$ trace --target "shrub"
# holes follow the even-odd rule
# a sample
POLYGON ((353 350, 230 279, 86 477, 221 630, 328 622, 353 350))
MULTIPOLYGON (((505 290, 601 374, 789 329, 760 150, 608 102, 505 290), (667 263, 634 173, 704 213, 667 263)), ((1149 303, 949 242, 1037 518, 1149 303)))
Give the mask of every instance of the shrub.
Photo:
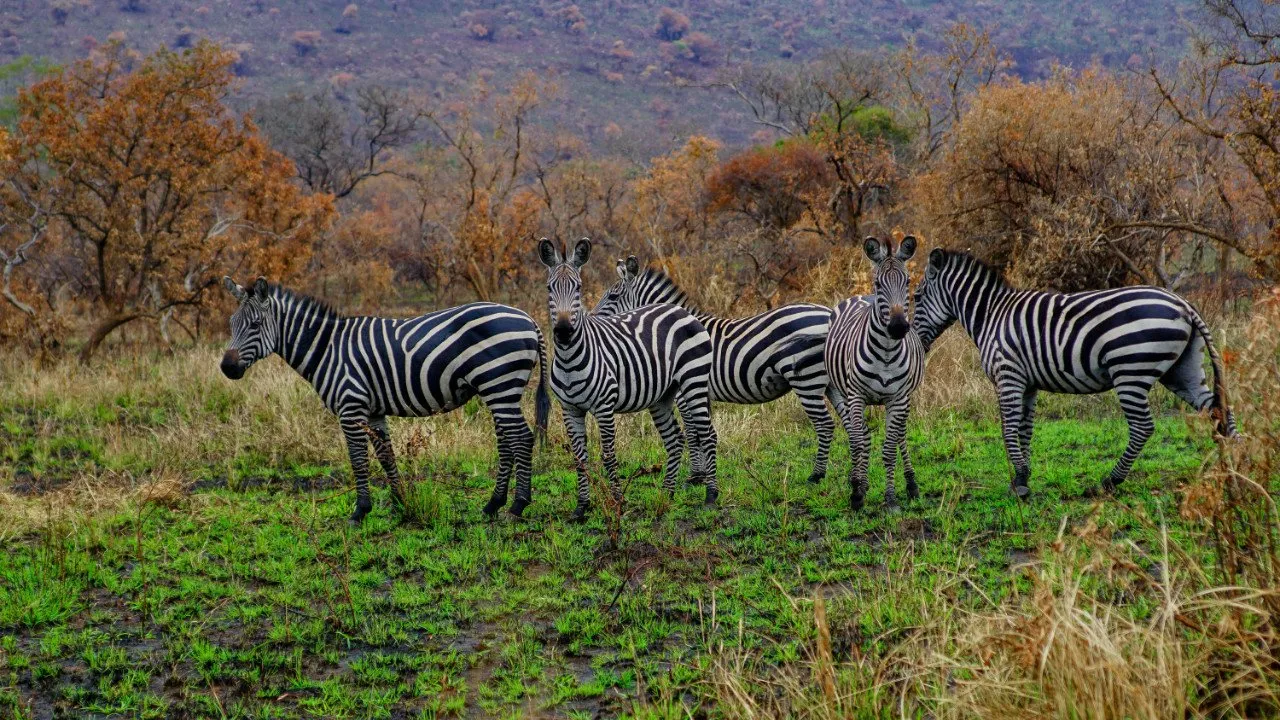
POLYGON ((301 30, 293 33, 291 43, 298 56, 304 57, 314 52, 318 46, 322 36, 321 31, 311 30, 301 30))
POLYGON ((690 28, 690 22, 688 17, 669 7, 665 7, 660 10, 657 24, 655 28, 655 35, 664 41, 673 41, 681 39, 690 28))
POLYGON ((694 32, 687 35, 682 41, 687 48, 689 58, 703 64, 711 64, 714 56, 718 50, 718 45, 708 34, 700 32, 694 32))

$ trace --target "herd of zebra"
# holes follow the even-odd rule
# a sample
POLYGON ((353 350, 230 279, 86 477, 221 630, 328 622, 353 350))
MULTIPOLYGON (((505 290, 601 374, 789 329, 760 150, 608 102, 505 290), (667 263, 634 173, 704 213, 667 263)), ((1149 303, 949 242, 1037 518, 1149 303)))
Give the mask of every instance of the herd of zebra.
POLYGON ((517 487, 510 512, 519 517, 530 502, 534 437, 520 405, 536 365, 540 378, 535 394, 535 427, 544 435, 551 405, 547 382, 559 401, 577 468, 577 520, 589 510, 586 415, 595 415, 611 491, 620 494, 615 445, 615 416, 648 410, 667 450, 664 489, 673 491, 687 443, 691 484, 705 484, 707 504, 717 502, 717 435, 712 422, 711 402, 758 404, 795 392, 818 437, 811 483, 825 477, 834 428, 826 403, 836 409, 850 439, 850 507, 863 506, 871 441, 864 414, 868 405, 885 405, 886 507, 896 507, 895 464, 900 453, 908 497, 919 494, 904 434, 913 392, 923 380, 925 353, 940 334, 957 321, 978 347, 982 366, 997 392, 1005 448, 1014 471, 1010 490, 1026 498, 1035 403, 1038 391, 1081 394, 1116 390, 1129 427, 1129 445, 1101 487, 1109 491, 1123 481, 1154 427, 1147 395, 1157 380, 1197 410, 1211 410, 1219 434, 1233 437, 1236 425, 1227 405, 1220 360, 1207 327, 1191 303, 1163 289, 1143 287, 1065 294, 1014 289, 995 270, 966 253, 934 249, 913 297, 906 264, 917 248, 914 236, 897 241, 866 238, 863 249, 874 266, 872 294, 852 297, 833 308, 811 303, 790 304, 750 317, 730 320, 699 311, 669 276, 630 257, 617 262, 618 279, 590 312, 584 306, 580 270, 591 256, 590 240, 578 240, 570 255, 545 238, 537 246, 546 269, 553 356, 536 321, 517 308, 481 301, 408 319, 344 316, 327 305, 259 278, 248 290, 224 277, 225 288, 239 301, 221 371, 238 380, 253 363, 275 352, 308 381, 341 423, 358 491, 353 521, 359 523, 371 508, 367 451, 371 443, 398 499, 402 491, 385 417, 423 417, 456 409, 477 396, 494 416, 499 459, 495 489, 483 512, 492 517, 506 502, 512 476, 517 487), (1207 385, 1201 356, 1207 349, 1213 372, 1212 391, 1207 385))

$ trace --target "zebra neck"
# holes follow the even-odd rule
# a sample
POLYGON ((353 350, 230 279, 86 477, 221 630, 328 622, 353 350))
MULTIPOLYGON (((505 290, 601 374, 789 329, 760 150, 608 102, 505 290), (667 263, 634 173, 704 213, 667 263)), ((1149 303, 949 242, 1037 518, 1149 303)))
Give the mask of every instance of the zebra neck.
POLYGON ((583 313, 579 318, 579 322, 569 337, 566 344, 562 345, 556 338, 553 332, 550 337, 554 355, 558 364, 562 366, 580 356, 586 343, 587 331, 587 325, 594 322, 595 317, 588 313, 583 313))
POLYGON ((281 302, 277 303, 279 336, 276 352, 301 375, 311 381, 330 347, 332 339, 345 320, 319 303, 297 298, 281 298, 281 302))

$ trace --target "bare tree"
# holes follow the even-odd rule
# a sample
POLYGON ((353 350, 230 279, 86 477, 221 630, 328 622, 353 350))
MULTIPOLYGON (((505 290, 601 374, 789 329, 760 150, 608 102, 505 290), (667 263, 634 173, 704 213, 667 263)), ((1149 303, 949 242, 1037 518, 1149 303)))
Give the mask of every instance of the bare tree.
POLYGON ((254 114, 274 146, 294 161, 299 179, 312 191, 328 193, 339 199, 347 197, 365 180, 391 173, 388 164, 392 151, 418 141, 426 124, 426 115, 399 92, 375 85, 358 88, 353 102, 344 102, 327 92, 306 96, 291 94, 261 103, 254 114))

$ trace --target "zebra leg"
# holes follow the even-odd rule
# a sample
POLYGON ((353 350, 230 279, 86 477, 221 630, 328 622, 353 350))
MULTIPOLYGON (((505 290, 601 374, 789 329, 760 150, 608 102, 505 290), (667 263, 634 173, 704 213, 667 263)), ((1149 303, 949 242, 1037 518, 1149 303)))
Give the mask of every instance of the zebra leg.
POLYGON ((586 429, 585 413, 568 405, 562 405, 562 413, 566 430, 570 440, 571 449, 575 459, 577 474, 577 505, 571 517, 572 521, 582 521, 590 505, 586 429))
POLYGON ((612 409, 596 412, 596 417, 600 432, 603 462, 608 476, 610 490, 615 500, 620 503, 622 499, 622 490, 618 470, 618 464, 615 451, 616 427, 615 420, 612 409))
POLYGON ((532 455, 534 443, 534 435, 521 412, 508 419, 504 417, 506 428, 500 445, 505 442, 509 447, 508 456, 512 464, 516 486, 515 499, 509 511, 514 516, 521 517, 524 510, 531 502, 531 489, 532 455))
POLYGON ((700 444, 689 421, 689 412, 685 398, 678 395, 674 400, 684 424, 683 441, 687 447, 690 460, 690 475, 687 481, 690 485, 704 485, 706 474, 706 461, 700 444))
POLYGON ((494 418, 498 457, 498 466, 495 481, 495 488, 490 499, 482 509, 485 515, 492 519, 500 508, 504 506, 507 501, 512 465, 511 441, 507 434, 508 430, 496 414, 494 418))
POLYGON ((1002 436, 1007 455, 1015 471, 1010 486, 1012 491, 1020 498, 1027 498, 1030 494, 1028 483, 1030 472, 1028 460, 1022 453, 1021 437, 1024 400, 1027 390, 1023 384, 999 383, 997 389, 1002 426, 1002 436))
POLYGON ((1116 487, 1125 480, 1135 460, 1154 431, 1154 424, 1147 397, 1151 387, 1150 381, 1144 382, 1128 382, 1116 385, 1115 389, 1129 427, 1129 440, 1124 453, 1103 484, 1103 490, 1109 492, 1114 491, 1116 487))
POLYGON ((905 451, 905 427, 909 412, 909 397, 903 396, 890 401, 886 406, 886 430, 882 453, 886 476, 885 506, 892 509, 897 507, 895 483, 897 454, 901 451, 904 457, 904 473, 907 483, 909 499, 914 499, 919 494, 915 486, 914 472, 910 467, 905 451))
POLYGON ((868 468, 870 448, 870 436, 866 425, 864 400, 855 394, 846 399, 838 408, 849 439, 851 463, 849 477, 851 491, 850 498, 850 508, 855 511, 862 508, 868 488, 868 468))
POLYGON ((1029 465, 1031 460, 1031 446, 1034 429, 1034 418, 1038 391, 1028 388, 1023 397, 1021 424, 1019 434, 1020 445, 1025 462, 1029 465))
POLYGON ((807 390, 803 392, 797 390, 796 394, 804 411, 814 428, 817 439, 818 447, 813 469, 807 481, 811 483, 818 483, 825 477, 827 469, 831 442, 833 438, 834 425, 826 403, 826 394, 820 390, 816 392, 807 390))
POLYGON ((695 391, 686 398, 686 406, 689 411, 686 421, 686 426, 692 429, 696 441, 700 446, 704 465, 706 489, 705 504, 710 505, 716 504, 719 494, 717 478, 717 459, 718 435, 712 423, 709 393, 695 391))
POLYGON ((357 496, 356 508, 350 519, 353 524, 359 524, 370 511, 372 506, 369 490, 368 465, 368 453, 369 437, 366 430, 367 422, 365 418, 357 415, 345 415, 340 418, 340 425, 347 444, 350 462, 355 480, 357 496))
POLYGON ((388 479, 395 500, 403 506, 404 500, 404 490, 399 475, 392 444, 390 438, 385 416, 370 417, 369 424, 373 432, 373 442, 376 456, 388 479))
MULTIPOLYGON (((683 451, 684 436, 673 414, 671 405, 659 403, 649 409, 652 418, 656 428, 662 438, 667 454, 667 459, 664 478, 664 489, 669 493, 674 494, 683 451)), ((692 443, 688 446, 692 449, 697 446, 692 443)))

